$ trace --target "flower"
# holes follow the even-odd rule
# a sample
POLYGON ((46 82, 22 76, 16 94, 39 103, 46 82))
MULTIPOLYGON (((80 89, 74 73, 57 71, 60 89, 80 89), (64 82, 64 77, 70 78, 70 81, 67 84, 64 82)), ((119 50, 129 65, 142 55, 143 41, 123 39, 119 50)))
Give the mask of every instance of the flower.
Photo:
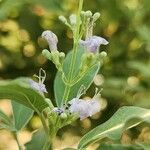
POLYGON ((57 36, 51 31, 49 30, 47 30, 43 32, 41 36, 42 36, 42 38, 46 40, 48 43, 50 50, 53 51, 57 50, 57 46, 58 40, 57 36))
POLYGON ((101 45, 107 45, 108 43, 108 41, 101 37, 97 36, 90 36, 92 37, 88 37, 85 41, 81 40, 80 39, 80 44, 86 47, 87 51, 94 53, 97 53, 100 46, 101 45))
POLYGON ((64 109, 62 108, 54 107, 52 111, 58 114, 58 115, 62 115, 60 114, 64 113, 64 109))
POLYGON ((90 116, 91 116, 100 111, 100 105, 99 101, 93 98, 94 99, 88 100, 84 100, 76 98, 72 99, 69 103, 70 105, 69 109, 71 113, 77 113, 79 115, 80 119, 81 120, 82 120, 90 116))
POLYGON ((43 94, 43 93, 47 93, 47 92, 46 88, 44 84, 39 82, 40 83, 33 81, 35 80, 30 79, 29 82, 31 87, 39 92, 43 94))
POLYGON ((30 78, 29 83, 31 87, 32 88, 36 90, 40 93, 43 94, 43 93, 47 93, 46 86, 45 88, 45 84, 43 84, 44 81, 46 77, 46 75, 45 71, 41 68, 39 71, 39 76, 35 75, 33 75, 39 79, 39 82, 35 82, 35 81, 31 79, 30 78), (44 74, 43 76, 41 75, 44 74))

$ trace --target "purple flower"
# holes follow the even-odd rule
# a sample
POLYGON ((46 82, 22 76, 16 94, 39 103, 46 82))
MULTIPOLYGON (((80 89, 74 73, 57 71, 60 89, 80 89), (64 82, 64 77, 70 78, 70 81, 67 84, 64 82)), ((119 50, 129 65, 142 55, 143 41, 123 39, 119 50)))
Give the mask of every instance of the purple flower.
POLYGON ((42 33, 42 38, 44 38, 48 43, 50 50, 53 51, 57 50, 57 46, 58 40, 57 36, 52 32, 49 30, 47 30, 42 33))
POLYGON ((93 53, 97 53, 100 46, 101 45, 107 45, 108 43, 108 41, 101 37, 97 36, 90 36, 92 37, 88 37, 85 41, 81 40, 80 39, 80 44, 84 46, 86 47, 84 48, 88 49, 86 50, 93 53))
POLYGON ((33 81, 35 80, 30 79, 29 82, 31 87, 41 93, 41 94, 46 93, 47 93, 47 92, 46 88, 44 84, 39 82, 40 83, 33 81))
POLYGON ((100 111, 100 104, 98 100, 94 99, 88 100, 84 100, 76 98, 72 99, 69 103, 70 105, 69 109, 71 113, 77 113, 79 115, 80 119, 81 120, 82 120, 90 116, 91 116, 100 111))

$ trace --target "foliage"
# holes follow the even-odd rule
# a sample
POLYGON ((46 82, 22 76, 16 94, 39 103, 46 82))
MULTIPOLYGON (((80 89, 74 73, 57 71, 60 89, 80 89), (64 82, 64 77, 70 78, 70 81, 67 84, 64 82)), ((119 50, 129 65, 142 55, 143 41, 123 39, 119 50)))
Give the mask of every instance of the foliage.
MULTIPOLYGON (((134 127, 142 122, 149 122, 150 94, 149 90, 150 88, 150 40, 149 36, 150 30, 149 14, 150 0, 127 0, 121 1, 117 0, 113 0, 108 3, 104 0, 85 0, 83 10, 89 10, 101 12, 101 21, 96 24, 94 35, 101 35, 108 39, 110 45, 106 47, 108 56, 103 62, 102 58, 91 67, 84 73, 80 74, 81 65, 83 60, 82 56, 85 52, 82 47, 72 48, 72 40, 76 39, 79 43, 77 36, 59 22, 58 18, 59 14, 68 17, 68 15, 77 11, 78 1, 60 0, 49 0, 51 1, 43 0, 15 0, 14 4, 11 0, 2 0, 0 3, 0 78, 5 79, 16 78, 15 80, 6 80, 0 81, 0 99, 6 98, 12 100, 13 118, 8 117, 4 112, 0 111, 0 129, 6 129, 11 130, 21 150, 17 136, 19 131, 27 125, 34 112, 38 114, 43 124, 44 130, 39 130, 33 134, 32 140, 25 145, 27 149, 48 148, 59 129, 75 121, 78 118, 69 114, 68 112, 59 117, 53 112, 54 106, 61 107, 76 97, 81 86, 83 85, 87 91, 87 96, 93 95, 94 87, 94 83, 99 89, 104 88, 101 93, 102 99, 106 104, 105 108, 101 111, 102 115, 98 120, 90 120, 92 124, 91 128, 94 128, 83 136, 79 144, 79 149, 83 149, 93 142, 100 141, 100 149, 148 149, 149 144, 135 143, 133 146, 120 144, 106 144, 100 139, 107 138, 118 140, 123 132, 129 128, 134 127), (41 49, 46 48, 47 44, 41 39, 41 32, 48 29, 54 31, 59 37, 58 50, 68 55, 64 58, 63 70, 59 69, 55 60, 51 59, 49 54, 45 57, 41 54, 41 49), (18 78, 16 77, 25 76, 32 76, 41 67, 46 69, 47 77, 45 82, 48 92, 45 96, 32 88, 29 82, 30 78, 18 78), (77 50, 77 59, 72 63, 75 49, 77 50), (51 60, 57 67, 55 68, 53 64, 48 62, 47 58, 51 60), (70 82, 74 76, 75 82, 70 82), (73 68, 70 74, 71 63, 73 68), (53 81, 54 83, 54 93, 53 90, 53 81), (56 68, 59 70, 56 74, 56 68), (132 106, 123 106, 125 105, 134 105, 132 106), (45 98, 50 96, 50 99, 45 98), (68 118, 65 117, 67 113, 68 118), (72 50, 68 53, 71 48, 72 50)), ((81 129, 79 122, 77 127, 81 129)), ((82 134, 79 130, 78 133, 82 136, 82 134)), ((104 50, 103 46, 100 48, 104 50)), ((73 45, 75 45, 74 40, 73 45)))

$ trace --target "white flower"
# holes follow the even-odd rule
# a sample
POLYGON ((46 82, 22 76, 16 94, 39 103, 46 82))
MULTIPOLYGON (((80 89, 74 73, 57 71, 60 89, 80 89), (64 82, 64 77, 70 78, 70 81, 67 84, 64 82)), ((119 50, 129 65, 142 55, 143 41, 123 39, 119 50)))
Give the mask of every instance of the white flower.
POLYGON ((90 106, 90 108, 89 113, 91 117, 93 115, 100 111, 100 102, 98 100, 94 99, 90 100, 89 99, 90 106))
POLYGON ((47 93, 47 91, 44 83, 46 76, 46 75, 45 71, 41 68, 39 71, 39 76, 35 75, 34 76, 38 78, 39 82, 35 82, 34 80, 30 79, 29 82, 30 86, 34 89, 38 91, 39 93, 44 94, 42 93, 47 93))
POLYGON ((80 44, 86 47, 87 51, 94 53, 97 53, 100 46, 101 45, 107 45, 109 42, 103 38, 98 36, 90 36, 92 37, 88 37, 85 41, 81 40, 80 39, 80 44))
POLYGON ((79 115, 80 119, 81 120, 82 120, 90 116, 91 116, 100 111, 100 105, 99 101, 95 99, 89 100, 84 100, 76 98, 72 99, 69 103, 70 105, 69 109, 71 113, 77 113, 79 115))
POLYGON ((57 46, 58 40, 57 36, 51 31, 49 30, 47 30, 42 33, 42 38, 44 38, 48 43, 50 50, 53 51, 57 50, 57 46))
POLYGON ((43 94, 43 93, 47 93, 47 92, 46 88, 44 84, 39 82, 40 83, 33 81, 35 80, 30 79, 29 82, 31 87, 39 92, 43 94))

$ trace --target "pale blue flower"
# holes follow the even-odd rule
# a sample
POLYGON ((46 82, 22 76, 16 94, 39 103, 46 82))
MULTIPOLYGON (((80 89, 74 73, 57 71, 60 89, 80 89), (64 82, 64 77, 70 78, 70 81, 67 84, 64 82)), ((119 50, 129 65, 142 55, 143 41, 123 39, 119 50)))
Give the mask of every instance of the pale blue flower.
POLYGON ((31 79, 30 78, 29 83, 31 87, 32 88, 36 90, 40 93, 43 94, 43 93, 47 93, 46 87, 45 86, 44 81, 46 77, 46 74, 44 70, 42 69, 40 69, 39 72, 39 76, 35 75, 34 76, 38 78, 38 80, 40 81, 36 82, 35 81, 31 79), (43 76, 41 75, 44 74, 43 76))
POLYGON ((48 43, 50 50, 53 51, 57 50, 57 46, 58 40, 57 36, 51 31, 49 30, 47 30, 43 32, 41 36, 42 36, 42 38, 46 40, 48 43))
POLYGON ((109 42, 105 39, 101 37, 97 36, 90 36, 92 37, 88 37, 85 41, 81 40, 80 39, 80 44, 84 46, 87 50, 88 51, 93 53, 97 53, 100 47, 100 45, 107 45, 108 43, 109 42))
POLYGON ((72 99, 69 103, 70 105, 69 109, 71 113, 75 113, 79 115, 81 121, 82 120, 86 118, 95 114, 100 111, 100 104, 98 100, 94 99, 88 100, 84 100, 76 98, 72 99))
POLYGON ((35 82, 34 80, 30 79, 29 82, 31 87, 41 93, 47 93, 47 91, 45 85, 46 84, 35 82))

